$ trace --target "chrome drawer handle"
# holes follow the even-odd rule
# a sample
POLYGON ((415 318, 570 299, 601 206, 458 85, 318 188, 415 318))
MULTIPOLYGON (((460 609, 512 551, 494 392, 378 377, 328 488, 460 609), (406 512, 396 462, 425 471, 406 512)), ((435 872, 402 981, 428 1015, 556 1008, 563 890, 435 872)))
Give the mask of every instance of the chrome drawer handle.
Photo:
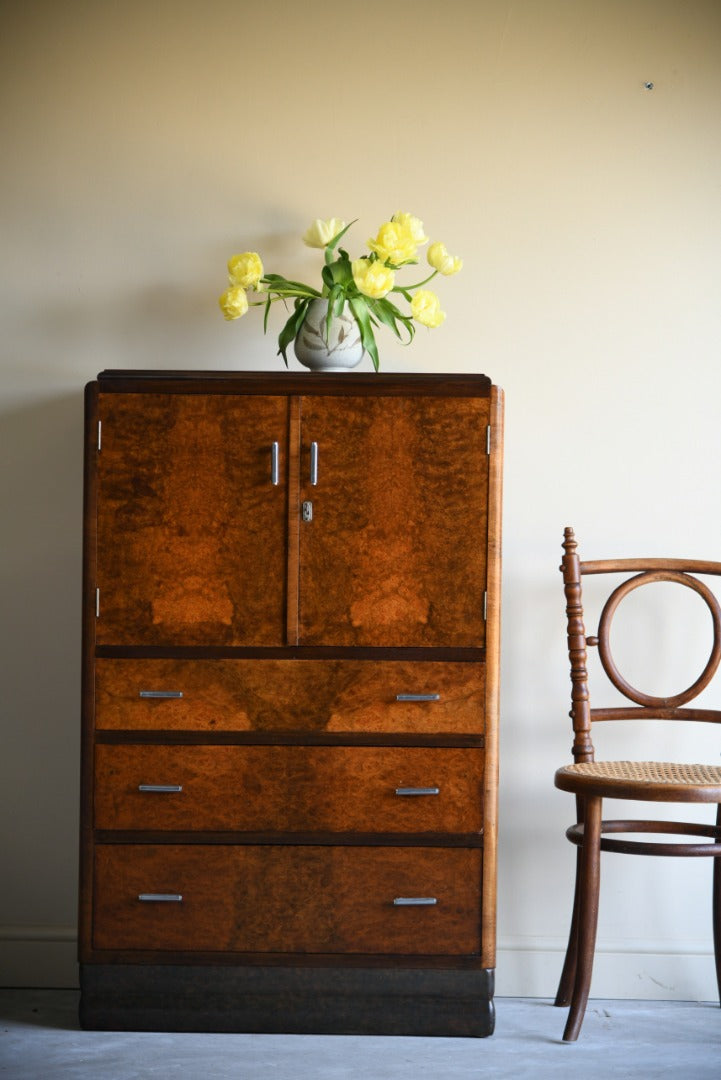
POLYGON ((139 693, 140 698, 147 699, 183 699, 183 692, 177 691, 144 690, 143 690, 142 689, 139 693))
POLYGON ((400 702, 414 702, 435 701, 439 701, 441 696, 439 693, 430 693, 426 694, 420 693, 414 694, 412 693, 408 694, 400 693, 396 695, 396 700, 400 702))
POLYGON ((183 898, 182 894, 156 893, 144 893, 138 895, 138 900, 142 902, 182 902, 183 898))
POLYGON ((271 448, 271 483, 276 487, 279 483, 279 442, 273 441, 271 448))
POLYGON ((143 784, 138 785, 138 792, 169 793, 178 793, 183 791, 182 785, 143 784))
POLYGON ((395 794, 398 796, 438 796, 441 790, 437 787, 399 787, 395 789, 395 794))
POLYGON ((437 899, 434 897, 396 897, 393 901, 394 906, 431 906, 437 904, 437 899))

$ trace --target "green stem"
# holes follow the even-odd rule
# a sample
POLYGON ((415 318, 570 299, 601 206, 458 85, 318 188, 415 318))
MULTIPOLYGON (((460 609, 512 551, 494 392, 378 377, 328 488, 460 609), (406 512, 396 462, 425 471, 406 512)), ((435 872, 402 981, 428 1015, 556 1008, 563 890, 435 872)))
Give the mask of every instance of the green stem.
POLYGON ((439 272, 438 270, 434 270, 427 278, 416 284, 412 285, 395 286, 391 291, 394 292, 408 292, 419 288, 431 281, 439 272))
POLYGON ((269 301, 271 304, 281 300, 285 300, 293 298, 312 299, 320 298, 322 294, 310 288, 304 291, 300 289, 280 289, 273 287, 270 287, 264 292, 258 294, 265 299, 257 300, 248 300, 249 306, 265 306, 269 301))
POLYGON ((300 285, 294 286, 282 286, 268 282, 264 282, 267 286, 264 295, 273 295, 275 299, 280 299, 289 297, 318 298, 323 294, 310 287, 300 285))

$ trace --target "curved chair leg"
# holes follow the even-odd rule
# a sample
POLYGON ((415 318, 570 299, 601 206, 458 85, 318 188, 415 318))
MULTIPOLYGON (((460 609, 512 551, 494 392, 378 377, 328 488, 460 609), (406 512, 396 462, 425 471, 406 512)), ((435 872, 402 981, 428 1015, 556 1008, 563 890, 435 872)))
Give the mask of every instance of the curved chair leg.
MULTIPOLYGON (((721 857, 716 856, 713 861, 713 898, 712 902, 713 920, 713 934, 717 984, 721 1001, 721 857)), ((721 830, 721 804, 717 809, 716 826, 721 830)))
POLYGON ((578 948, 577 969, 569 1015, 563 1036, 563 1041, 574 1041, 578 1038, 586 1008, 590 987, 597 928, 600 878, 600 850, 602 815, 602 798, 591 795, 586 802, 583 843, 581 848, 580 887, 578 910, 578 948))
POLYGON ((576 976, 578 949, 578 914, 580 890, 581 866, 581 849, 576 848, 576 872, 572 915, 567 948, 562 972, 559 983, 554 1005, 560 1007, 569 1005, 571 998, 576 976))

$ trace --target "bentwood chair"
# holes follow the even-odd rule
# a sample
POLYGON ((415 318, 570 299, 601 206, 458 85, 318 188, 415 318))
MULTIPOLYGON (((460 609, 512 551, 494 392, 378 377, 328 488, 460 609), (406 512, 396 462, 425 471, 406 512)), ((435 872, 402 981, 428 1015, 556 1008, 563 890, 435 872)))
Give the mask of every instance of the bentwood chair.
POLYGON ((577 846, 576 886, 569 942, 555 1005, 571 1005, 563 1039, 574 1042, 579 1035, 589 994, 597 925, 601 851, 646 855, 707 856, 714 858, 712 908, 716 974, 721 994, 721 766, 650 761, 596 761, 591 734, 592 724, 599 721, 648 719, 721 723, 721 710, 687 707, 710 683, 721 661, 721 607, 712 589, 695 575, 721 577, 721 563, 681 559, 623 559, 581 562, 573 530, 566 527, 562 567, 566 600, 568 645, 572 686, 573 764, 560 768, 555 775, 555 786, 576 796, 577 822, 566 831, 567 838, 577 846), (633 590, 652 582, 674 582, 694 590, 708 606, 713 624, 713 643, 709 659, 699 678, 686 690, 668 697, 656 697, 630 686, 617 669, 610 648, 610 626, 619 603, 633 590), (603 798, 661 803, 716 803, 716 825, 666 821, 632 820, 602 820, 603 798), (625 579, 610 593, 601 614, 597 635, 586 637, 582 597, 582 578, 587 575, 625 573, 625 579), (597 648, 605 675, 628 701, 611 708, 590 707, 587 667, 587 648, 597 648), (620 839, 617 833, 711 838, 701 842, 668 842, 620 839))

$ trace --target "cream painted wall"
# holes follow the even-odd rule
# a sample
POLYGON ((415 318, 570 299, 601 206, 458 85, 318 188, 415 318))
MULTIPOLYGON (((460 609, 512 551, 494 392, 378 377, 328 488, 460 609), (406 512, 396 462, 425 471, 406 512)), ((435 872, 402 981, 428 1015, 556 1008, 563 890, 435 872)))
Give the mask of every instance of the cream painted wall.
MULTIPOLYGON (((552 996, 561 963, 570 905, 573 854, 562 833, 571 818, 571 799, 553 790, 552 772, 570 753, 562 597, 557 569, 562 526, 574 523, 589 556, 672 553, 721 558, 718 488, 721 318, 721 7, 716 0, 369 0, 352 7, 322 0, 267 6, 181 0, 30 0, 5 7, 0 62, 3 155, 0 426, 3 522, 2 621, 0 983, 66 985, 73 982, 78 771, 82 385, 105 367, 281 370, 255 311, 240 324, 224 324, 216 305, 231 252, 261 250, 267 267, 290 275, 317 274, 318 259, 297 240, 313 216, 359 217, 348 246, 358 252, 380 222, 399 207, 422 216, 431 235, 465 258, 464 272, 439 287, 448 322, 404 350, 383 336, 380 355, 384 371, 487 372, 507 393, 501 817, 498 993, 552 996)), ((709 919, 710 866, 609 858, 605 865, 594 995, 712 999, 715 993, 709 919)), ((687 755, 719 755, 719 738, 707 730, 695 736, 687 755)), ((660 652, 672 687, 682 678, 665 638, 660 652)))

